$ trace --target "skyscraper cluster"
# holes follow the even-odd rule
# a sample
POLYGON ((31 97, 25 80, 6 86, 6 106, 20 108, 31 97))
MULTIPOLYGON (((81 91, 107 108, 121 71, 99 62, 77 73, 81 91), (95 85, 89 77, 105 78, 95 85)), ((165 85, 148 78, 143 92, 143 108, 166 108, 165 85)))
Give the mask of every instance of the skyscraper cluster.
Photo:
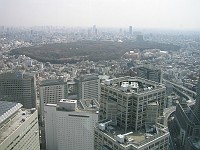
POLYGON ((1 124, 3 127, 0 131, 2 134, 2 149, 15 147, 23 149, 39 149, 39 132, 41 136, 40 142, 46 145, 47 150, 56 149, 60 150, 73 149, 80 150, 117 149, 143 149, 147 150, 156 149, 168 149, 169 133, 166 127, 162 125, 162 117, 165 104, 165 100, 166 90, 165 86, 157 82, 160 78, 159 74, 153 78, 147 78, 148 74, 149 74, 142 70, 145 77, 128 77, 128 76, 112 79, 104 80, 101 84, 97 74, 90 74, 82 75, 74 80, 73 88, 77 95, 77 98, 73 99, 68 98, 69 87, 67 82, 59 79, 44 80, 40 82, 39 90, 40 96, 40 110, 39 108, 40 131, 38 127, 38 114, 36 109, 36 96, 35 75, 22 72, 11 72, 0 74, 0 90, 2 98, 0 105, 3 109, 1 109, 1 124), (16 134, 16 139, 9 140, 10 142, 5 142, 11 134, 16 134), (19 126, 24 126, 24 129, 16 128, 19 126), (26 143, 24 146, 22 143, 26 143))

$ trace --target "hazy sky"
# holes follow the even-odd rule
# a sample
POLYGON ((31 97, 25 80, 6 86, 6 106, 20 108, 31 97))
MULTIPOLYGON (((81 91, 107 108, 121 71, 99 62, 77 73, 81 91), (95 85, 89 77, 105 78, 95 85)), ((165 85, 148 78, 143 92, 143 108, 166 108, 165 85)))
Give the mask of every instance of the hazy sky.
POLYGON ((28 26, 43 25, 66 26, 90 26, 95 25, 98 27, 127 27, 130 25, 137 28, 161 28, 184 29, 200 29, 200 0, 0 0, 0 25, 9 26, 28 26))

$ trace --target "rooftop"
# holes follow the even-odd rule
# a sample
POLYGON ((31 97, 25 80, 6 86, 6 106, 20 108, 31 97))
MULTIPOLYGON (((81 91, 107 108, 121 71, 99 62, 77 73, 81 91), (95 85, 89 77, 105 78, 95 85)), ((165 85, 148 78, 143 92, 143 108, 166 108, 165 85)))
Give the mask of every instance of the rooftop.
POLYGON ((98 113, 98 111, 100 106, 98 102, 97 103, 96 99, 83 99, 78 101, 76 100, 65 99, 61 99, 57 105, 53 105, 47 104, 48 106, 52 106, 57 107, 57 110, 66 111, 74 111, 81 112, 85 111, 98 113))
POLYGON ((80 109, 84 109, 86 111, 98 111, 98 110, 100 106, 98 102, 97 103, 96 99, 83 99, 81 100, 80 101, 81 107, 78 108, 80 109))
POLYGON ((25 79, 32 79, 34 77, 34 73, 27 72, 23 71, 16 71, 10 70, 12 71, 8 71, 0 73, 0 78, 1 80, 5 79, 9 79, 7 80, 12 79, 18 80, 25 79))
POLYGON ((82 82, 83 81, 95 80, 99 79, 97 74, 84 74, 86 75, 82 75, 77 79, 82 82))
POLYGON ((15 116, 9 119, 11 120, 7 120, 9 121, 5 123, 0 126, 0 144, 10 135, 22 124, 23 124, 24 121, 32 115, 33 111, 34 111, 35 113, 35 109, 33 110, 34 109, 29 110, 31 109, 18 109, 15 115, 13 115, 15 116))
POLYGON ((158 66, 153 65, 149 64, 148 64, 144 64, 138 69, 144 69, 150 71, 161 71, 160 67, 159 69, 158 66))
POLYGON ((44 80, 43 81, 42 80, 40 84, 41 86, 45 86, 58 85, 63 84, 65 83, 61 80, 44 80))
POLYGON ((102 121, 104 122, 99 122, 99 123, 96 128, 97 128, 107 135, 113 139, 117 142, 121 143, 124 147, 131 145, 135 146, 136 147, 143 145, 155 139, 168 134, 170 133, 167 130, 167 128, 159 124, 153 125, 149 125, 149 126, 145 128, 147 129, 139 132, 131 131, 130 131, 126 133, 125 134, 123 129, 122 131, 119 127, 113 126, 108 124, 111 123, 107 120, 102 121), (102 129, 103 124, 105 125, 105 129, 104 126, 102 129))
POLYGON ((137 94, 145 93, 150 91, 154 91, 158 89, 164 89, 165 87, 165 86, 157 82, 152 81, 138 77, 123 77, 119 78, 106 80, 104 83, 101 84, 103 85, 116 90, 124 92, 128 94, 136 93, 137 94))
POLYGON ((0 102, 0 125, 13 114, 17 111, 18 111, 18 109, 22 107, 22 104, 13 102, 1 101, 0 102))

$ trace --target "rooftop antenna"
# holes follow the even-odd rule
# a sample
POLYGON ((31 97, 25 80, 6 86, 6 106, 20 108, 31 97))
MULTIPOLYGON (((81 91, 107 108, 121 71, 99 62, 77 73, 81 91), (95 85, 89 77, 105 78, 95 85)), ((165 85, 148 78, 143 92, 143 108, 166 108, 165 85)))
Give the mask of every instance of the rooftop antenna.
POLYGON ((93 109, 94 102, 92 99, 91 102, 92 107, 93 109))

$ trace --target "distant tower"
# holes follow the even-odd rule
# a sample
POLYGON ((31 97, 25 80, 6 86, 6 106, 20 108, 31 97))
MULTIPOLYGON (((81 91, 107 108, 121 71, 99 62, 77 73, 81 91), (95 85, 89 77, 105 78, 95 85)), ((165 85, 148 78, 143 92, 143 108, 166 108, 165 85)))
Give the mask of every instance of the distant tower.
POLYGON ((119 33, 122 34, 122 28, 120 28, 119 33))
POLYGON ((93 34, 96 35, 97 35, 97 30, 96 25, 93 25, 92 30, 93 34))
POLYGON ((92 36, 91 35, 91 28, 89 28, 88 31, 88 37, 92 36))
POLYGON ((199 76, 197 88, 197 93, 195 107, 194 112, 195 114, 199 121, 200 119, 200 70, 199 72, 199 76))
POLYGON ((92 25, 94 26, 92 27, 94 32, 96 29, 96 25, 92 25))
POLYGON ((129 34, 132 35, 132 26, 129 26, 129 34))

